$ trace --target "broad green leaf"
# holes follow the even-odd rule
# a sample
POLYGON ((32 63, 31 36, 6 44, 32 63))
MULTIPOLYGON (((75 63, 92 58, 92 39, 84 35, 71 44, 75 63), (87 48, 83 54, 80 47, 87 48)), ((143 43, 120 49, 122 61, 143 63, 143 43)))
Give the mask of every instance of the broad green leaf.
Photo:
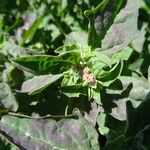
MULTIPOLYGON (((95 52, 93 57, 91 57, 91 58, 87 63, 87 64, 91 71, 98 80, 100 80, 101 76, 101 75, 103 76, 106 72, 102 69, 109 67, 110 69, 112 64, 111 61, 108 56, 105 55, 100 53, 95 52)), ((95 92, 93 91, 97 96, 96 91, 95 92)), ((98 90, 97 91, 99 94, 98 90)))
POLYGON ((29 29, 30 30, 27 30, 24 34, 22 38, 21 45, 23 45, 29 42, 31 42, 32 39, 37 29, 38 29, 42 22, 44 18, 43 16, 42 16, 38 18, 29 29))
POLYGON ((13 92, 8 83, 2 82, 0 82, 0 102, 5 108, 15 111, 18 109, 18 105, 16 101, 16 99, 13 92))
POLYGON ((72 32, 66 36, 66 38, 64 44, 66 45, 70 45, 74 44, 78 46, 86 46, 87 44, 87 40, 88 36, 86 32, 80 32, 82 31, 78 32, 72 32))
MULTIPOLYGON (((113 102, 115 106, 113 107, 115 108, 112 108, 110 115, 114 117, 116 119, 120 121, 123 121, 127 119, 126 110, 126 102, 128 99, 128 97, 126 101, 126 99, 120 99, 115 101, 115 99, 113 102)), ((133 102, 134 104, 134 101, 133 102)))
POLYGON ((124 90, 122 90, 122 93, 116 93, 115 89, 113 92, 113 89, 110 93, 109 88, 110 87, 106 88, 106 90, 102 90, 101 93, 101 100, 103 107, 102 112, 104 112, 104 111, 112 116, 116 119, 122 121, 126 120, 127 119, 126 110, 126 103, 127 101, 131 101, 131 102, 135 108, 138 107, 141 102, 142 101, 139 101, 135 100, 129 98, 131 97, 128 97, 130 91, 130 87, 128 90, 128 88, 124 90))
POLYGON ((74 44, 70 45, 64 45, 56 49, 55 52, 60 54, 65 52, 72 51, 79 51, 79 47, 78 47, 74 44))
POLYGON ((8 109, 13 111, 17 111, 18 107, 18 104, 16 100, 15 94, 8 83, 7 75, 8 73, 5 69, 2 75, 2 77, 0 77, 1 81, 0 79, 0 101, 1 105, 8 109))
POLYGON ((89 45, 91 45, 96 48, 101 46, 100 50, 105 50, 108 52, 107 53, 120 50, 124 48, 131 42, 136 38, 138 37, 140 33, 139 32, 137 26, 138 13, 139 5, 139 0, 135 1, 134 3, 130 0, 125 0, 127 1, 122 0, 118 1, 112 1, 110 4, 109 0, 103 0, 95 9, 86 11, 85 14, 89 19, 90 23, 89 34, 89 45))
POLYGON ((14 58, 24 56, 28 56, 36 53, 33 52, 25 49, 25 48, 15 44, 15 43, 11 41, 12 42, 5 41, 3 44, 3 48, 1 52, 5 55, 8 56, 10 56, 14 58))
POLYGON ((97 118, 97 121, 99 128, 98 127, 99 132, 103 135, 107 135, 109 133, 109 129, 105 124, 106 118, 106 114, 100 113, 97 118))
POLYGON ((114 105, 115 105, 112 109, 112 110, 110 114, 112 116, 116 119, 121 121, 125 121, 127 119, 127 115, 126 110, 127 109, 126 106, 126 102, 129 101, 131 102, 135 109, 136 108, 141 104, 141 101, 137 101, 129 98, 128 97, 126 98, 122 98, 121 100, 121 98, 116 101, 114 101, 114 105))
POLYGON ((130 99, 139 100, 145 100, 149 97, 150 91, 148 81, 142 77, 136 77, 132 76, 134 77, 128 76, 120 76, 119 79, 121 81, 123 89, 129 90, 128 91, 128 93, 127 94, 130 99))
POLYGON ((73 150, 92 150, 99 150, 98 137, 98 135, 96 131, 84 118, 80 117, 77 119, 65 118, 58 121, 56 121, 52 119, 34 119, 24 118, 7 115, 2 118, 0 124, 0 134, 1 134, 10 141, 15 144, 19 148, 28 150, 35 149, 49 150, 52 149, 65 150, 69 150, 70 148, 73 150))
POLYGON ((72 97, 78 97, 82 94, 83 95, 87 95, 87 88, 83 83, 81 77, 81 76, 77 71, 77 69, 73 68, 70 69, 70 70, 64 73, 64 77, 61 83, 61 89, 64 94, 71 98, 72 97))
POLYGON ((21 88, 21 92, 26 93, 33 94, 31 95, 39 93, 43 91, 45 89, 50 85, 55 82, 63 76, 62 74, 53 75, 49 74, 51 75, 47 75, 35 76, 32 78, 28 80, 23 83, 21 88))
POLYGON ((138 18, 139 0, 137 0, 133 3, 131 0, 127 0, 124 8, 122 8, 118 14, 114 18, 112 26, 107 31, 107 33, 102 41, 102 50, 113 51, 120 50, 126 47, 126 46, 140 35, 140 33, 138 30, 137 26, 138 18), (129 31, 131 32, 128 32, 129 31))
POLYGON ((144 24, 141 30, 140 34, 131 44, 131 45, 134 49, 136 51, 140 53, 142 52, 145 40, 146 30, 146 28, 147 24, 144 24))
POLYGON ((100 105, 96 104, 98 103, 92 102, 90 104, 91 108, 89 112, 84 112, 84 118, 89 122, 93 124, 93 126, 95 126, 97 122, 97 118, 99 114, 101 108, 100 105))
MULTIPOLYGON (((103 25, 102 21, 102 17, 99 15, 97 15, 101 13, 100 12, 104 11, 108 4, 109 4, 109 0, 103 0, 96 8, 89 10, 87 10, 84 12, 86 17, 89 19, 89 24, 88 39, 88 45, 90 45, 94 48, 96 48, 100 45, 100 41, 102 38, 103 35, 104 37, 104 33, 101 31, 105 31, 103 25)), ((107 18, 108 20, 108 17, 107 18)))
POLYGON ((12 60, 19 65, 17 66, 22 68, 28 70, 26 71, 33 72, 39 74, 44 74, 52 72, 59 73, 63 71, 61 69, 67 69, 68 64, 70 66, 77 64, 80 59, 80 54, 76 52, 70 52, 66 53, 61 54, 63 55, 55 56, 42 55, 36 56, 34 56, 20 57, 12 60), (65 65, 65 68, 64 67, 65 65))

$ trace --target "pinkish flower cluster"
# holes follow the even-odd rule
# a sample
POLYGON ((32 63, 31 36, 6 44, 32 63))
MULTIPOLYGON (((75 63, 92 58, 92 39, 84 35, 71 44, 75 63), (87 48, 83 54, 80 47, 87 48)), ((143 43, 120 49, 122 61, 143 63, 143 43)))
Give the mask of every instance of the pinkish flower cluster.
POLYGON ((97 83, 96 82, 96 78, 95 77, 89 69, 90 68, 86 67, 83 69, 83 80, 88 83, 93 84, 97 83))

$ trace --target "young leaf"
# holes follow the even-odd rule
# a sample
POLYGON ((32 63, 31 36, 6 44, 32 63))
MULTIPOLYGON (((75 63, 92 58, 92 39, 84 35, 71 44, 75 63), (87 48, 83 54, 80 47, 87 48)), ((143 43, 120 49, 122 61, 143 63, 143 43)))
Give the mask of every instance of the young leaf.
POLYGON ((111 68, 112 63, 111 59, 107 56, 99 52, 93 52, 94 56, 93 54, 93 58, 92 56, 91 59, 87 62, 89 66, 90 64, 90 67, 93 71, 97 69, 100 71, 101 68, 106 67, 107 67, 107 66, 111 68))
POLYGON ((123 61, 117 61, 119 62, 115 64, 115 65, 111 70, 107 71, 103 71, 98 77, 101 82, 103 82, 103 86, 106 86, 107 87, 115 81, 120 75, 122 71, 123 67, 123 61))
MULTIPOLYGON (((119 52, 115 53, 111 56, 111 60, 112 64, 114 64, 118 62, 120 60, 122 60, 127 61, 130 57, 133 51, 133 49, 129 47, 126 47, 126 48, 119 52)), ((105 51, 104 50, 104 52, 105 52, 105 51)))

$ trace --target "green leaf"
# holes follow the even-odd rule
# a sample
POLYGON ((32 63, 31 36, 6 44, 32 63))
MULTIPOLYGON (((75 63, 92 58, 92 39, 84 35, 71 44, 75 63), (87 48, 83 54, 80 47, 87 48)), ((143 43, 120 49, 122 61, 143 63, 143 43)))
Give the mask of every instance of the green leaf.
POLYGON ((70 44, 72 45, 64 45, 60 47, 58 47, 55 51, 55 52, 60 54, 65 52, 72 51, 79 51, 79 47, 78 47, 74 44, 70 44))
POLYGON ((100 105, 96 104, 95 102, 91 102, 90 104, 91 108, 89 112, 86 112, 85 110, 84 114, 84 118, 94 126, 95 126, 97 122, 97 118, 99 114, 100 110, 100 105))
POLYGON ((131 45, 134 49, 136 51, 140 53, 142 52, 145 40, 146 30, 146 28, 147 24, 144 24, 141 30, 140 34, 131 44, 131 45))
POLYGON ((129 65, 129 69, 136 71, 139 71, 143 73, 143 74, 147 74, 148 70, 148 68, 150 65, 150 58, 149 60, 150 54, 147 54, 146 52, 146 54, 142 56, 135 61, 129 65))
POLYGON ((90 22, 89 33, 89 45, 90 45, 95 48, 100 47, 101 47, 100 50, 105 50, 108 52, 107 53, 120 50, 124 48, 131 42, 136 38, 138 37, 140 33, 139 32, 137 27, 138 15, 139 4, 139 0, 133 3, 133 2, 129 0, 123 1, 125 0, 115 1, 113 0, 110 4, 109 0, 103 0, 95 9, 86 11, 85 14, 88 18, 90 22))
POLYGON ((16 100, 15 94, 8 83, 7 74, 6 70, 5 69, 1 78, 0 76, 1 81, 0 79, 0 101, 1 105, 8 109, 13 111, 17 111, 18 107, 18 104, 16 100))
POLYGON ((142 77, 126 76, 120 76, 119 79, 121 81, 123 89, 128 89, 129 93, 128 91, 128 96, 130 99, 139 100, 144 100, 148 99, 148 95, 150 94, 150 90, 149 85, 147 81, 147 80, 142 77))
POLYGON ((64 44, 66 45, 70 45, 74 44, 81 47, 82 46, 86 46, 87 44, 87 40, 88 36, 87 33, 82 31, 83 32, 79 31, 81 32, 72 32, 66 36, 66 38, 64 44))
POLYGON ((24 34, 22 38, 21 45, 23 45, 31 41, 32 40, 35 33, 37 29, 38 29, 42 22, 44 18, 43 16, 42 16, 38 18, 29 29, 30 30, 27 30, 24 34))
POLYGON ((110 67, 111 68, 112 63, 111 59, 107 56, 99 52, 93 52, 93 56, 91 58, 87 63, 90 68, 95 75, 97 76, 98 73, 99 75, 99 73, 103 67, 110 67))
POLYGON ((82 76, 76 71, 78 70, 74 67, 75 68, 71 68, 69 71, 65 72, 64 73, 64 77, 61 83, 61 89, 64 94, 70 98, 73 97, 78 97, 82 94, 83 95, 87 95, 87 87, 84 85, 83 84, 80 76, 82 76))
POLYGON ((5 55, 8 56, 10 56, 14 58, 23 56, 27 56, 32 54, 36 54, 33 52, 25 49, 25 48, 18 45, 11 41, 12 42, 5 41, 3 44, 3 48, 1 52, 5 55))
POLYGON ((50 85, 55 82, 63 76, 62 74, 53 75, 49 74, 51 75, 47 75, 35 76, 32 78, 26 81, 22 84, 21 92, 25 93, 29 93, 31 95, 36 94, 41 92, 45 89, 50 85))
POLYGON ((141 101, 134 100, 129 98, 123 98, 121 99, 120 99, 114 102, 115 105, 116 103, 116 107, 112 108, 112 112, 109 114, 118 120, 123 121, 127 120, 127 111, 125 110, 127 110, 126 106, 126 102, 129 101, 131 102, 135 109, 136 108, 141 104, 141 101))
MULTIPOLYGON (((126 2, 126 3, 125 7, 121 9, 119 13, 116 15, 114 20, 113 21, 113 25, 107 31, 107 33, 102 41, 101 47, 102 45, 102 50, 107 50, 107 52, 111 51, 115 51, 120 50, 126 47, 126 46, 140 35, 140 33, 138 30, 137 26, 138 18, 139 0, 138 0, 133 3, 132 1, 128 0, 126 2), (131 32, 128 32, 129 31, 131 32)), ((121 2, 124 3, 124 1, 121 2)))
POLYGON ((71 149, 74 150, 78 149, 79 150, 99 150, 98 137, 98 135, 94 128, 87 122, 84 118, 80 117, 77 119, 65 118, 58 121, 48 118, 50 119, 36 119, 22 118, 8 115, 3 117, 0 123, 0 134, 1 134, 10 141, 22 149, 37 149, 48 150, 52 149, 65 150, 71 149))
POLYGON ((74 70, 76 69, 75 68, 71 68, 70 70, 64 73, 64 77, 61 84, 61 87, 71 86, 77 84, 80 79, 80 76, 78 72, 74 70))
POLYGON ((107 87, 115 81, 120 75, 122 71, 123 67, 123 61, 117 61, 119 62, 115 64, 115 65, 111 70, 107 71, 103 71, 98 77, 98 78, 102 83, 103 81, 103 86, 106 86, 107 87))
POLYGON ((99 89, 94 89, 90 88, 90 98, 94 99, 94 100, 97 104, 101 104, 101 100, 100 89, 98 88, 99 89))
POLYGON ((18 67, 20 67, 30 72, 32 72, 38 74, 44 74, 52 72, 53 73, 59 73, 63 71, 61 69, 67 69, 68 64, 70 66, 77 64, 80 59, 80 54, 76 52, 69 52, 67 53, 63 53, 62 55, 56 56, 41 55, 37 56, 36 55, 34 56, 20 57, 12 60, 17 64, 18 64, 18 67), (65 65, 65 68, 64 67, 65 65))
MULTIPOLYGON (((112 64, 114 64, 118 62, 120 60, 122 60, 127 61, 130 57, 133 51, 133 49, 129 47, 127 47, 122 50, 122 51, 115 53, 111 56, 111 60, 112 64)), ((105 52, 105 51, 104 50, 104 52, 105 52)))
POLYGON ((101 91, 102 87, 101 83, 97 82, 94 86, 89 86, 88 89, 88 97, 96 102, 96 103, 101 105, 101 91))
POLYGON ((105 33, 101 32, 105 30, 104 29, 102 21, 102 17, 99 15, 98 14, 103 11, 104 11, 105 7, 108 5, 109 1, 110 0, 104 0, 95 8, 90 10, 86 10, 84 13, 85 15, 89 20, 89 24, 88 39, 88 45, 91 45, 93 49, 94 48, 95 48, 99 46, 100 45, 99 43, 101 39, 103 34, 105 33))

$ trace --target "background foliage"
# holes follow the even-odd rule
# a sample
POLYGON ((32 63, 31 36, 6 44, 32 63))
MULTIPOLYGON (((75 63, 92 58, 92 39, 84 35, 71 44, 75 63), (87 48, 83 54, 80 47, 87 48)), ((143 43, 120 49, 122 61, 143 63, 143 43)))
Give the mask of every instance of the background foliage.
POLYGON ((38 0, 31 1, 29 0, 0 0, 0 113, 1 117, 0 126, 0 149, 11 150, 15 150, 19 149, 26 150, 38 149, 47 150, 55 149, 67 150, 72 149, 85 150, 150 150, 150 143, 150 65, 150 4, 149 0, 109 0, 38 0))

